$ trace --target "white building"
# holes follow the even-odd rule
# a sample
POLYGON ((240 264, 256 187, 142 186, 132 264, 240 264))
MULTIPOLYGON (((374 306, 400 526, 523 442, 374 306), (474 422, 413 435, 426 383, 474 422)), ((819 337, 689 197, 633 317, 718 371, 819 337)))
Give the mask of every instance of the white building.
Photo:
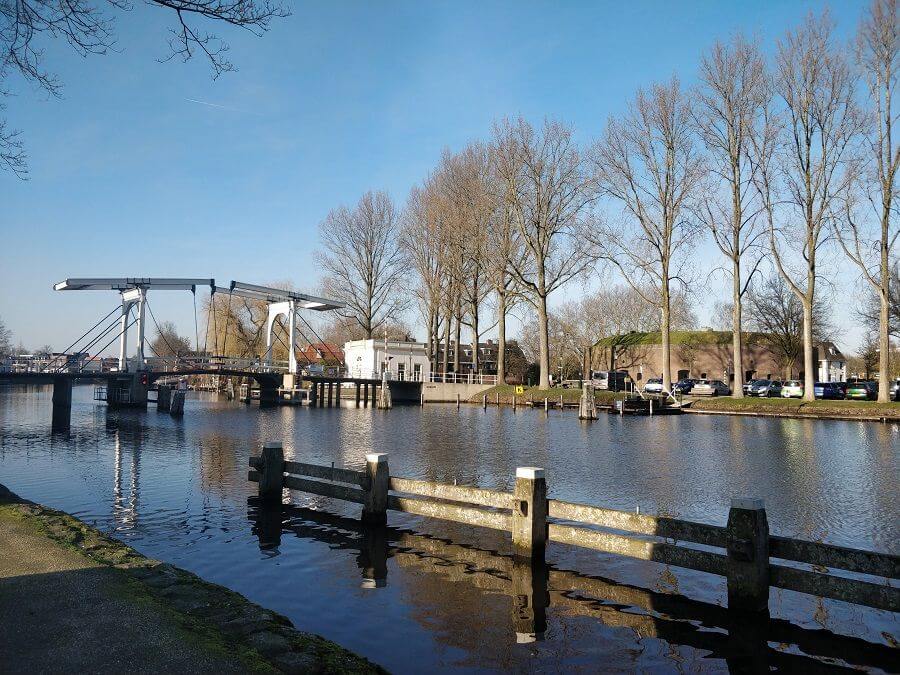
POLYGON ((818 358, 818 374, 817 381, 824 382, 839 382, 846 381, 847 375, 846 360, 844 356, 832 341, 824 341, 816 347, 816 355, 818 358))
POLYGON ((430 364, 425 343, 400 341, 387 341, 387 351, 384 339, 368 339, 348 342, 344 344, 344 355, 348 377, 358 378, 381 379, 386 354, 389 379, 404 381, 428 381, 430 374, 430 364))

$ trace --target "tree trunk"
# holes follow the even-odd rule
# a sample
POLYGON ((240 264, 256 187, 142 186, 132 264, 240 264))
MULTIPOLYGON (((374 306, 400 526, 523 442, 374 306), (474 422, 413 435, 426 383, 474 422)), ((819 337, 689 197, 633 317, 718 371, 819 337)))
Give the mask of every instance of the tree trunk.
POLYGON ((742 354, 742 308, 740 262, 739 256, 734 262, 733 277, 733 366, 734 376, 732 390, 732 397, 743 398, 743 380, 744 376, 742 354))
POLYGON ((539 364, 540 370, 539 389, 549 389, 550 385, 549 372, 550 367, 549 348, 549 337, 548 324, 547 303, 546 296, 538 295, 538 302, 539 336, 540 349, 539 364))
POLYGON ((667 278, 668 272, 666 268, 662 285, 661 312, 661 333, 663 356, 663 371, 662 375, 663 385, 663 390, 668 392, 671 391, 671 359, 670 336, 670 301, 668 280, 667 278))
POLYGON ((473 339, 472 352, 472 372, 478 374, 480 365, 479 352, 479 342, 480 338, 479 329, 479 320, 477 311, 477 307, 473 309, 472 324, 472 335, 473 339))
POLYGON ((455 333, 454 335, 455 339, 453 365, 453 372, 458 374, 460 369, 461 331, 461 316, 458 310, 455 316, 455 333))
POLYGON ((452 317, 448 314, 445 319, 443 338, 442 369, 442 375, 445 376, 448 370, 449 362, 450 333, 451 329, 451 323, 452 317))
POLYGON ((813 348, 812 319, 812 298, 810 293, 803 300, 803 331, 804 365, 804 400, 809 401, 815 401, 814 385, 816 380, 816 374, 814 369, 813 348))
POLYGON ((506 337, 506 299, 505 292, 498 293, 498 338, 497 361, 497 384, 505 384, 505 379, 506 375, 505 370, 506 337))
MULTIPOLYGON (((890 345, 889 322, 889 297, 883 288, 880 299, 879 362, 878 395, 878 401, 884 403, 890 402, 890 345)), ((883 272, 883 279, 889 279, 887 273, 883 272)))
POLYGON ((883 205, 882 229, 880 247, 880 291, 879 350, 879 376, 878 401, 884 403, 890 402, 889 379, 891 375, 890 366, 890 281, 889 258, 888 254, 890 206, 889 202, 883 205))

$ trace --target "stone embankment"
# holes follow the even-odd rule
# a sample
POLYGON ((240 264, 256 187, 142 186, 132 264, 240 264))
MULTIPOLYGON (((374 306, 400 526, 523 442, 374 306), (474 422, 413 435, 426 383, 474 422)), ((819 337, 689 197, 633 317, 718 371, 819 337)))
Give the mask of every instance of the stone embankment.
POLYGON ((685 412, 700 413, 795 418, 831 419, 842 420, 891 422, 900 422, 900 403, 891 403, 883 404, 872 401, 817 400, 808 402, 800 399, 768 398, 755 398, 747 397, 740 399, 728 397, 717 397, 692 400, 685 412))
POLYGON ((238 593, 207 582, 186 571, 146 557, 67 514, 27 502, 0 485, 0 626, 0 673, 64 672, 100 672, 239 673, 243 672, 326 673, 381 673, 383 669, 323 638, 295 630, 287 618, 253 604, 238 593))

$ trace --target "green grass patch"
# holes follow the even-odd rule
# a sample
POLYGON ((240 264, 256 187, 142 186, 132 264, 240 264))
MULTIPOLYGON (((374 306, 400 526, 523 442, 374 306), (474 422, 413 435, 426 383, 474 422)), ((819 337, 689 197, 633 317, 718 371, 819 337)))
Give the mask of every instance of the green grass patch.
POLYGON ((695 399, 691 404, 691 409, 698 410, 771 413, 772 414, 792 414, 800 416, 827 416, 900 419, 900 404, 896 403, 885 404, 874 401, 821 400, 808 402, 801 399, 773 398, 751 398, 714 397, 710 398, 695 399))

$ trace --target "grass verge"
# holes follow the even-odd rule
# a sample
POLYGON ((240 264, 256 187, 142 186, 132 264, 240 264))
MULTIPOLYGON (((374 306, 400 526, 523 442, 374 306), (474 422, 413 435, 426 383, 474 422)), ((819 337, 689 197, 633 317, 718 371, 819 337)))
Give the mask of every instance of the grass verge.
POLYGON ((821 400, 809 402, 798 399, 774 398, 750 398, 715 397, 692 400, 690 410, 701 411, 752 413, 806 417, 829 417, 900 420, 900 404, 896 403, 885 404, 872 401, 821 400))
MULTIPOLYGON (((489 403, 496 403, 498 395, 501 405, 512 405, 514 398, 517 404, 528 404, 532 402, 542 402, 546 398, 553 402, 558 402, 561 395, 565 404, 577 404, 581 397, 581 389, 554 387, 547 389, 541 389, 537 387, 525 387, 523 393, 516 395, 516 385, 496 385, 470 398, 469 402, 481 403, 485 394, 489 403)), ((614 401, 624 397, 623 393, 603 391, 597 390, 594 395, 598 404, 610 404, 614 401)))

